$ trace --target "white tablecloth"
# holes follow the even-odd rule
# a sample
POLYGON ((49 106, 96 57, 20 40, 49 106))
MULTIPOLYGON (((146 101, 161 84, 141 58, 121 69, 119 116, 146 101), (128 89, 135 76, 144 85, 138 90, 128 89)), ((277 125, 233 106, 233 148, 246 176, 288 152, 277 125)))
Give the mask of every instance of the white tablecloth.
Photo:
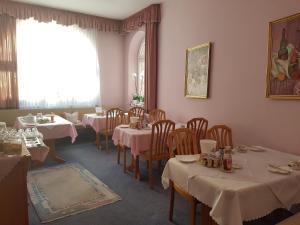
POLYGON ((240 170, 236 170, 232 173, 226 173, 218 169, 207 168, 201 165, 197 162, 193 163, 182 163, 175 158, 168 160, 162 176, 162 182, 165 189, 169 186, 169 178, 200 201, 213 209, 210 212, 211 217, 220 225, 242 225, 242 222, 256 219, 264 216, 270 213, 277 208, 288 208, 294 204, 300 203, 300 171, 294 171, 289 175, 273 174, 266 169, 269 163, 280 165, 285 165, 292 160, 299 160, 300 157, 285 153, 269 149, 264 152, 257 152, 237 153, 233 155, 233 162, 240 164, 243 168, 240 170))
POLYGON ((15 124, 15 127, 19 129, 19 128, 36 127, 41 134, 42 132, 44 140, 56 139, 66 137, 68 136, 71 137, 73 143, 78 135, 74 124, 67 120, 59 116, 55 115, 54 120, 56 122, 52 123, 39 124, 37 123, 33 124, 29 124, 25 123, 22 119, 22 117, 18 117, 15 124))

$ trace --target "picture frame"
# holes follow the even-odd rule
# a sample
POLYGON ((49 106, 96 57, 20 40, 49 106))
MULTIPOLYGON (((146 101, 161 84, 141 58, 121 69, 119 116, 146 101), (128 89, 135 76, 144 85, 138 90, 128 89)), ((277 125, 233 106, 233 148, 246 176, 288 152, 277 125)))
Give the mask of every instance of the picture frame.
POLYGON ((184 93, 186 98, 191 98, 204 99, 208 98, 209 80, 210 60, 210 56, 211 44, 212 43, 208 42, 191 48, 186 49, 186 54, 185 77, 185 89, 184 93))
POLYGON ((268 55, 267 73, 266 80, 266 97, 272 99, 300 99, 300 13, 276 20, 269 23, 268 55))

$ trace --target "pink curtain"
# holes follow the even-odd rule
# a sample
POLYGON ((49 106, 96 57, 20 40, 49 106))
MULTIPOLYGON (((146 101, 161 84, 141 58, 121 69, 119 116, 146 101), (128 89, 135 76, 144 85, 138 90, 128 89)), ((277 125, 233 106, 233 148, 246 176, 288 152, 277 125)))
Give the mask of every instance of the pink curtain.
POLYGON ((84 29, 91 28, 96 29, 101 31, 116 32, 120 32, 121 21, 117 20, 100 17, 79 13, 63 10, 46 7, 28 4, 10 1, 4 0, 6 1, 0 0, 0 15, 6 14, 17 19, 27 19, 32 17, 40 22, 50 22, 54 20, 59 24, 66 25, 66 26, 75 24, 84 29))
POLYGON ((146 111, 148 112, 156 108, 157 106, 157 65, 158 31, 158 23, 146 23, 145 47, 145 87, 144 106, 146 111))
POLYGON ((16 22, 15 18, 5 15, 0 15, 0 108, 3 109, 14 108, 18 108, 19 104, 18 94, 17 71, 17 67, 16 44, 16 22))
POLYGON ((133 15, 122 21, 121 30, 123 32, 128 32, 133 31, 137 29, 147 23, 159 23, 160 21, 160 5, 158 4, 154 4, 140 11, 133 15))
POLYGON ((157 107, 157 64, 158 42, 158 27, 160 20, 160 4, 155 4, 148 7, 128 18, 122 22, 122 32, 129 32, 135 30, 141 26, 145 25, 146 30, 145 41, 145 84, 144 109, 148 112, 157 107))

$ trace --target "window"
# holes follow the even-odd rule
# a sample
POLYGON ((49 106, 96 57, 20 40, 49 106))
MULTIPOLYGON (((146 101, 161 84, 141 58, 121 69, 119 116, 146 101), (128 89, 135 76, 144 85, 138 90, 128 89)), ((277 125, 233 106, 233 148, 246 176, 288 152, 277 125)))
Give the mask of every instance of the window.
POLYGON ((138 87, 139 93, 137 93, 141 96, 144 96, 144 80, 145 62, 145 38, 141 43, 140 48, 139 46, 138 57, 138 61, 137 65, 138 65, 137 71, 138 71, 137 75, 138 81, 138 87))
POLYGON ((21 108, 53 108, 70 107, 93 106, 100 103, 100 87, 99 64, 96 43, 96 32, 81 29, 77 26, 64 26, 57 24, 54 21, 50 23, 41 23, 29 18, 28 20, 17 20, 17 32, 16 36, 17 42, 17 49, 19 100, 21 108))

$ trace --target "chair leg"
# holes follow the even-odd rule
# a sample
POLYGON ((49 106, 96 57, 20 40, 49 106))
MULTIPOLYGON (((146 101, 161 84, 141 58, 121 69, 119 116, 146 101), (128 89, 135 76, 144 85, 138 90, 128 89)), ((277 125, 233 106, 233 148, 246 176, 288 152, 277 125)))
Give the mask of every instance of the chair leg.
POLYGON ((121 146, 119 145, 117 146, 118 152, 118 154, 117 163, 120 164, 120 158, 121 146))
POLYGON ((108 135, 106 135, 106 151, 108 151, 108 135))
POLYGON ((161 171, 162 165, 162 160, 159 160, 158 163, 158 167, 159 171, 161 171))
POLYGON ((149 168, 148 172, 149 176, 148 174, 149 179, 148 177, 149 181, 149 185, 152 190, 153 188, 153 184, 152 169, 152 161, 149 160, 149 168))
POLYGON ((126 150, 124 146, 123 150, 124 154, 123 160, 124 158, 124 162, 123 165, 124 163, 123 168, 123 172, 126 173, 126 150))
POLYGON ((136 159, 134 160, 135 162, 134 166, 135 170, 135 178, 138 180, 140 180, 140 176, 139 163, 139 156, 136 156, 136 159))
POLYGON ((170 185, 170 204, 169 208, 170 206, 169 211, 169 221, 173 222, 171 221, 173 221, 173 216, 174 202, 175 198, 174 200, 175 195, 174 190, 174 184, 171 180, 169 181, 170 185))
POLYGON ((191 217, 190 225, 195 225, 196 223, 196 213, 197 205, 197 201, 194 197, 191 202, 191 209, 190 214, 191 212, 190 219, 191 217))

